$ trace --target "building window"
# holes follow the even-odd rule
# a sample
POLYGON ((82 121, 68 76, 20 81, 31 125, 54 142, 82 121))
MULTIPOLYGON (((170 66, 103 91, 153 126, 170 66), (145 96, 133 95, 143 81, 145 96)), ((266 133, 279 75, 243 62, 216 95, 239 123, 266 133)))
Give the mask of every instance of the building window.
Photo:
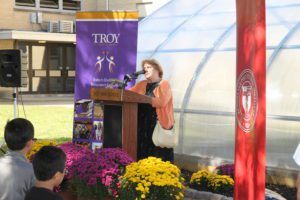
POLYGON ((36 7, 36 1, 34 0, 16 0, 15 3, 16 6, 21 6, 32 7, 36 7))
POLYGON ((40 0, 40 7, 43 8, 58 9, 59 9, 59 4, 58 0, 40 0))
POLYGON ((15 7, 18 9, 32 10, 43 11, 66 12, 70 12, 79 11, 81 10, 81 0, 15 0, 15 7))
POLYGON ((74 10, 79 11, 80 9, 80 0, 63 0, 63 9, 66 10, 74 10))

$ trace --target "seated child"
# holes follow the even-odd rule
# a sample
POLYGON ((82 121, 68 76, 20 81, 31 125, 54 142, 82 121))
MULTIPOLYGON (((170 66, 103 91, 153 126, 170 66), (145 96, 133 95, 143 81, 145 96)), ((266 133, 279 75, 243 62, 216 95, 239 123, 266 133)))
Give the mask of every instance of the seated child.
POLYGON ((8 151, 0 160, 0 200, 24 200, 25 195, 28 191, 34 184, 35 179, 32 165, 26 158, 26 154, 30 152, 34 143, 34 128, 31 122, 25 119, 21 118, 17 118, 7 122, 5 127, 4 134, 5 141, 8 147, 8 151))
POLYGON ((44 146, 36 154, 33 159, 33 165, 34 173, 36 177, 36 183, 34 187, 32 187, 26 195, 25 200, 63 200, 63 198, 53 191, 54 187, 58 186, 62 181, 64 177, 66 156, 64 152, 59 148, 52 146, 44 146))

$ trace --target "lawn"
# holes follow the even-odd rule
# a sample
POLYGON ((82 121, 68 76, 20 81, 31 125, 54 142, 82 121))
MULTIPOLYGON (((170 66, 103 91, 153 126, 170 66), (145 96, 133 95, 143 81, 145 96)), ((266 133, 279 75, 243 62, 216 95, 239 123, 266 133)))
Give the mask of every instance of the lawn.
MULTIPOLYGON (((53 139, 64 140, 72 138, 73 116, 73 106, 56 106, 34 105, 26 105, 25 108, 26 118, 32 122, 34 126, 35 130, 35 137, 39 139, 53 139)), ((5 125, 7 121, 13 119, 13 105, 0 105, 0 140, 4 139, 3 138, 4 130, 5 125)), ((24 114, 23 110, 21 106, 19 106, 19 117, 24 118, 24 114)))

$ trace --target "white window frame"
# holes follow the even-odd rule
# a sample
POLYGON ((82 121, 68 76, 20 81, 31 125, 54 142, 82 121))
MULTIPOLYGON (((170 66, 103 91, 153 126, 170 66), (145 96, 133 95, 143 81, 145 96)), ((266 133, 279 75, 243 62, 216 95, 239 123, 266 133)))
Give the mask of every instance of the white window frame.
MULTIPOLYGON (((63 13, 71 13, 73 14, 77 12, 77 11, 73 10, 64 10, 63 7, 63 0, 58 0, 58 9, 54 8, 53 9, 49 8, 41 8, 40 5, 40 0, 35 0, 36 2, 36 3, 35 7, 25 6, 17 6, 16 4, 16 0, 14 0, 14 8, 17 9, 21 10, 36 11, 44 11, 48 12, 63 13)), ((80 11, 81 11, 82 7, 82 0, 80 0, 80 10, 77 10, 80 11)))

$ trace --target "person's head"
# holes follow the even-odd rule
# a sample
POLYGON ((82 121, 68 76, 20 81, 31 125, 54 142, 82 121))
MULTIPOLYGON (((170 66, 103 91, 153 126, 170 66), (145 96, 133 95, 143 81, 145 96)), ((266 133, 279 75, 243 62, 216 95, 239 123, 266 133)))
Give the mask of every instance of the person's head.
POLYGON ((153 59, 146 59, 142 61, 142 67, 145 72, 145 78, 148 80, 152 80, 161 79, 163 76, 163 70, 161 66, 157 60, 153 59))
POLYGON ((17 118, 7 122, 4 133, 5 141, 9 149, 14 151, 18 151, 25 150, 24 154, 28 152, 32 149, 34 137, 34 128, 31 122, 25 119, 21 118, 17 118))
POLYGON ((57 186, 62 182, 65 172, 65 168, 66 156, 64 152, 60 148, 52 146, 43 146, 35 155, 33 159, 33 167, 35 176, 38 181, 44 181, 42 182, 48 181, 52 183, 53 187, 57 186))

